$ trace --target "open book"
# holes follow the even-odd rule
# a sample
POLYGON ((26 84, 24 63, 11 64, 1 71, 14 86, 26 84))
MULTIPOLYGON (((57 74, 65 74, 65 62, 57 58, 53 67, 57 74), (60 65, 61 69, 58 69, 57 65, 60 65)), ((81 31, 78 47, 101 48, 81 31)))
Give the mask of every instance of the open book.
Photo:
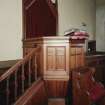
POLYGON ((69 30, 65 32, 65 36, 68 36, 72 39, 85 39, 89 37, 89 34, 84 30, 73 28, 71 29, 69 29, 69 30))

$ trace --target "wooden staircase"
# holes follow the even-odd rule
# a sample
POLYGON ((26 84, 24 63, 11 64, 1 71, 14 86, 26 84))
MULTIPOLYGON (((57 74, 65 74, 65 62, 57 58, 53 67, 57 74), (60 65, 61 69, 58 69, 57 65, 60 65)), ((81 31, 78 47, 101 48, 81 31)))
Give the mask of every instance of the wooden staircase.
POLYGON ((38 80, 37 78, 37 82, 36 80, 28 90, 27 88, 27 90, 15 103, 15 105, 48 105, 48 97, 47 96, 45 87, 44 82, 40 77, 38 80))
MULTIPOLYGON (((39 77, 40 79, 40 76, 37 71, 37 60, 39 55, 38 54, 39 49, 37 48, 34 49, 27 55, 21 60, 19 61, 13 66, 9 69, 2 75, 1 74, 0 81, 0 105, 11 105, 15 103, 27 90, 28 89, 31 87, 34 82, 38 80, 39 77)), ((22 105, 24 104, 20 104, 18 105, 22 105)), ((32 105, 31 103, 30 105, 32 105)))
MULTIPOLYGON (((39 59, 38 61, 39 56, 40 56, 38 52, 39 52, 40 48, 32 48, 32 50, 22 59, 17 62, 11 68, 10 66, 4 70, 6 70, 5 72, 3 71, 0 77, 0 105, 65 105, 65 101, 64 100, 58 101, 59 100, 48 101, 48 95, 46 89, 45 82, 42 78, 42 76, 39 70, 38 69, 40 68, 38 62, 39 64, 39 59)), ((50 1, 52 0, 23 0, 24 9, 23 7, 23 9, 25 17, 24 18, 24 23, 28 23, 26 24, 24 24, 24 32, 25 36, 24 39, 31 38, 32 38, 38 35, 39 36, 45 35, 46 36, 51 36, 56 35, 57 17, 58 17, 57 8, 57 3, 54 4, 50 1), (36 20, 33 18, 37 17, 37 19, 36 20), (48 21, 48 23, 45 22, 48 21), (41 20, 43 21, 38 21, 41 20), (31 7, 32 5, 32 9, 31 7)))
POLYGON ((39 54, 40 48, 35 48, 27 54, 24 58, 20 60, 14 65, 10 68, 2 75, 1 74, 0 81, 0 105, 65 105, 65 100, 55 100, 57 99, 52 100, 48 100, 48 97, 45 84, 43 79, 38 71, 38 59, 40 55, 39 54))

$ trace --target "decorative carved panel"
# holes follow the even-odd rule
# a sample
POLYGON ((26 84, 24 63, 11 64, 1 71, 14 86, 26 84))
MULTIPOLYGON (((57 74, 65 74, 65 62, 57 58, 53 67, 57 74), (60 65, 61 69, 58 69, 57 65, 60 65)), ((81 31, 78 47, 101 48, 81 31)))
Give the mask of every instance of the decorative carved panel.
POLYGON ((65 70, 66 59, 65 55, 66 55, 65 51, 65 47, 60 47, 56 49, 56 70, 65 70))
POLYGON ((46 66, 45 73, 46 71, 45 75, 48 76, 56 76, 56 78, 59 78, 59 76, 63 76, 60 78, 64 78, 62 77, 67 75, 66 64, 66 59, 67 61, 66 54, 67 56, 66 51, 66 46, 47 46, 46 49, 46 56, 45 60, 46 64, 45 62, 46 66))
POLYGON ((65 47, 47 47, 47 70, 65 70, 65 60, 66 62, 65 53, 65 47))
POLYGON ((55 62, 56 59, 54 58, 56 57, 55 54, 56 49, 53 47, 48 47, 47 50, 47 70, 55 70, 56 69, 55 66, 56 63, 55 62))

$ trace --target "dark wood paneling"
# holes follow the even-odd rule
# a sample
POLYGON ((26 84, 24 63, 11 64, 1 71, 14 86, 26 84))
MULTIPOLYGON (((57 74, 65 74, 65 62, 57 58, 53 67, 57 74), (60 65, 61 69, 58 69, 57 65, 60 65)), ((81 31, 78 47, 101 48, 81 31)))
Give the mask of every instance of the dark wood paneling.
POLYGON ((48 95, 49 98, 65 98, 67 91, 68 81, 56 80, 46 80, 45 82, 48 95))
POLYGON ((52 11, 53 7, 52 9, 52 5, 50 9, 50 5, 52 2, 50 3, 45 0, 26 0, 26 2, 25 0, 23 4, 24 8, 23 7, 24 11, 23 12, 24 16, 23 14, 24 18, 24 31, 27 31, 23 33, 26 33, 25 38, 31 38, 41 36, 55 36, 56 34, 56 25, 57 21, 56 23, 57 20, 52 11))

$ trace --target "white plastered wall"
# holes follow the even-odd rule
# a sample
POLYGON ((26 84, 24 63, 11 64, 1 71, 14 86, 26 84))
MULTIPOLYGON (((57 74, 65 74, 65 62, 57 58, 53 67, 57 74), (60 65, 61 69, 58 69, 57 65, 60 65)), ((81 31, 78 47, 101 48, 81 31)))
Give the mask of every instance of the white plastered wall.
POLYGON ((22 0, 0 0, 0 61, 9 60, 15 59, 19 59, 22 58, 22 40, 21 42, 22 38, 22 0))
MULTIPOLYGON (((22 0, 0 0, 0 61, 7 60, 15 59, 19 59, 22 58, 22 22, 22 0)), ((59 18, 59 22, 58 35, 64 35, 64 32, 70 28, 77 27, 75 28, 81 27, 81 23, 83 22, 87 24, 87 31, 88 31, 90 35, 90 39, 94 39, 95 35, 95 0, 58 0, 58 6, 59 18)))
POLYGON ((100 2, 97 4, 96 13, 96 47, 97 51, 105 51, 105 0, 104 2, 100 2))
POLYGON ((58 34, 60 35, 64 35, 64 32, 69 29, 72 28, 80 28, 82 25, 82 23, 86 23, 87 26, 86 29, 90 36, 89 39, 95 39, 95 29, 96 17, 95 13, 96 15, 96 7, 95 0, 58 0, 58 5, 59 3, 58 7, 59 17, 59 23, 58 34))

